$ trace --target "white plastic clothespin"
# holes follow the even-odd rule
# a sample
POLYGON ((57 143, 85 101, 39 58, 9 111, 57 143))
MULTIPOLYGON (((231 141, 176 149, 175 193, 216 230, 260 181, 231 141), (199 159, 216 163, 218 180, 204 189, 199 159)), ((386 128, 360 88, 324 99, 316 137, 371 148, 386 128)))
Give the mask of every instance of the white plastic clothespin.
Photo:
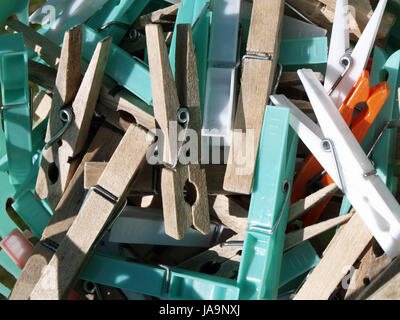
POLYGON ((336 107, 339 108, 358 79, 366 66, 375 40, 387 2, 387 0, 380 0, 374 12, 357 43, 353 50, 350 53, 348 10, 348 0, 337 0, 334 21, 332 29, 332 34, 330 44, 324 87, 331 97, 336 107))
POLYGON ((98 0, 94 1, 76 0, 69 1, 65 0, 49 0, 40 8, 33 13, 29 18, 29 22, 33 23, 44 24, 50 23, 50 27, 45 36, 55 43, 60 43, 65 30, 64 29, 65 25, 72 19, 76 19, 79 23, 83 23, 87 20, 99 10, 101 9, 108 0, 98 0), (55 19, 54 23, 51 19, 55 19), (51 8, 54 8, 53 13, 51 8))
POLYGON ((319 123, 320 127, 309 118, 284 96, 278 95, 270 97, 274 104, 291 108, 291 125, 296 132, 324 168, 346 195, 353 206, 359 214, 387 255, 392 258, 400 254, 400 206, 388 188, 376 174, 376 170, 345 122, 326 91, 315 76, 311 69, 304 69, 297 71, 307 93, 319 123))
POLYGON ((306 38, 319 37, 323 37, 327 35, 327 30, 315 25, 293 18, 289 16, 283 16, 282 39, 284 40, 297 39, 306 38))
POLYGON ((167 235, 165 232, 162 209, 142 208, 127 206, 115 222, 110 233, 110 242, 136 244, 148 244, 170 246, 179 246, 202 247, 209 248, 217 243, 223 231, 223 225, 214 223, 210 223, 210 233, 204 235, 192 228, 188 230, 183 239, 177 240, 167 235))
MULTIPOLYGON (((208 63, 206 92, 202 132, 202 136, 209 137, 220 138, 223 140, 222 144, 229 146, 231 142, 231 137, 236 105, 237 68, 238 64, 239 28, 239 21, 241 6, 241 0, 220 0, 214 2, 213 15, 213 21, 211 26, 210 43, 208 63)), ((211 139, 211 144, 215 144, 221 145, 219 139, 211 139)))

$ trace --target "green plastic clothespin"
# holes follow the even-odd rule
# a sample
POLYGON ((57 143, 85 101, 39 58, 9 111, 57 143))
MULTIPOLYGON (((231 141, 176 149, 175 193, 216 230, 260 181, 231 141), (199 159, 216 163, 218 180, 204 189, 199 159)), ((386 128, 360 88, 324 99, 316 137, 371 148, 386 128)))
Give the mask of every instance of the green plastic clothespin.
POLYGON ((259 147, 253 191, 249 210, 248 225, 238 277, 238 283, 241 288, 240 299, 276 299, 278 294, 284 242, 284 237, 290 200, 291 187, 293 179, 298 137, 289 125, 290 112, 288 108, 267 106, 264 118, 263 127, 259 147))
POLYGON ((301 68, 310 68, 317 72, 325 72, 328 55, 328 43, 326 37, 313 37, 315 38, 283 40, 281 43, 279 63, 283 65, 285 71, 296 71, 301 68))
POLYGON ((110 0, 105 4, 103 8, 89 19, 86 24, 94 30, 99 30, 102 37, 111 36, 114 44, 118 44, 120 42, 127 31, 127 27, 131 25, 140 15, 149 3, 151 0, 110 0))
POLYGON ((32 168, 32 139, 31 135, 32 125, 32 121, 30 105, 30 94, 28 84, 28 63, 22 34, 9 34, 0 36, 0 76, 2 99, 2 119, 6 143, 8 162, 8 167, 11 183, 17 185, 23 183, 32 168))

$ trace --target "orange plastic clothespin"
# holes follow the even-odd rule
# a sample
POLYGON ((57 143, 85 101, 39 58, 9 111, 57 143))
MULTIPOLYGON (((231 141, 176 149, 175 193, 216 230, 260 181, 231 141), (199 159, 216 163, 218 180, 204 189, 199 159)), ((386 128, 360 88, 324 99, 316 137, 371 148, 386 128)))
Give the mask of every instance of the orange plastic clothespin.
MULTIPOLYGON (((371 88, 370 87, 369 72, 365 70, 352 89, 339 110, 340 113, 348 125, 352 124, 351 128, 354 135, 359 143, 362 141, 379 112, 388 96, 390 91, 389 86, 385 81, 371 88), (355 107, 362 102, 366 102, 367 107, 352 121, 352 118, 355 107)), ((305 197, 307 193, 307 185, 310 180, 321 174, 323 168, 311 153, 305 160, 295 180, 293 190, 291 201, 293 203, 305 197)), ((316 222, 318 218, 333 196, 330 196, 316 207, 307 213, 303 219, 304 226, 310 225, 316 222)), ((322 186, 326 186, 334 182, 328 174, 324 174, 321 179, 322 186)))

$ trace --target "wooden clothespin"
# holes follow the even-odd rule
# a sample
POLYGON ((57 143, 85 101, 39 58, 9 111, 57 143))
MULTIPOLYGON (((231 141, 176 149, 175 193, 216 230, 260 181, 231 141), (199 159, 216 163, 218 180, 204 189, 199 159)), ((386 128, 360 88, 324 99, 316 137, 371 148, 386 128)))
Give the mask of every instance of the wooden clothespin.
POLYGON ((279 31, 282 23, 284 0, 265 1, 261 0, 254 0, 253 5, 251 22, 247 46, 247 53, 243 58, 243 72, 241 82, 241 88, 232 137, 232 141, 224 183, 224 189, 239 193, 250 194, 251 192, 260 135, 265 107, 274 81, 280 42, 279 31))
POLYGON ((47 198, 51 207, 55 208, 67 186, 78 164, 76 158, 83 149, 90 128, 90 124, 100 91, 103 76, 111 43, 111 38, 106 38, 98 44, 82 82, 80 69, 81 65, 82 28, 78 26, 66 32, 62 51, 56 81, 46 137, 47 144, 44 151, 36 187, 36 191, 40 198, 47 198))
POLYGON ((125 134, 103 173, 98 181, 98 185, 89 192, 78 214, 49 263, 43 271, 42 275, 29 297, 33 300, 47 300, 62 299, 66 297, 73 285, 75 280, 90 257, 93 250, 91 250, 97 240, 115 215, 123 208, 126 195, 129 186, 145 161, 147 150, 153 141, 146 131, 135 125, 131 125, 125 134), (48 285, 50 283, 59 283, 53 287, 48 285))
POLYGON ((199 137, 201 125, 200 112, 200 103, 196 63, 190 26, 186 25, 178 25, 177 32, 177 38, 180 44, 177 48, 177 55, 176 86, 168 58, 167 49, 163 38, 161 26, 151 24, 146 26, 146 33, 155 117, 162 131, 164 144, 159 152, 163 154, 162 160, 166 166, 162 169, 161 184, 165 229, 166 233, 175 239, 181 239, 192 224, 200 232, 206 234, 210 229, 210 222, 205 171, 201 169, 199 164, 180 165, 172 146, 176 143, 170 135, 171 126, 178 121, 183 122, 179 115, 185 115, 187 120, 185 124, 186 128, 194 129, 199 137), (195 201, 189 205, 185 198, 185 188, 188 193, 187 197, 194 196, 195 201), (193 186, 196 190, 190 190, 193 186))
POLYGON ((118 131, 102 126, 98 131, 90 145, 87 152, 58 204, 47 226, 44 230, 40 241, 35 247, 33 252, 27 263, 19 276, 11 294, 10 299, 15 300, 27 300, 40 277, 42 269, 48 264, 54 253, 49 247, 44 245, 44 243, 59 243, 61 242, 78 213, 85 196, 85 191, 83 187, 84 173, 84 164, 90 161, 108 161, 117 147, 123 135, 118 131))

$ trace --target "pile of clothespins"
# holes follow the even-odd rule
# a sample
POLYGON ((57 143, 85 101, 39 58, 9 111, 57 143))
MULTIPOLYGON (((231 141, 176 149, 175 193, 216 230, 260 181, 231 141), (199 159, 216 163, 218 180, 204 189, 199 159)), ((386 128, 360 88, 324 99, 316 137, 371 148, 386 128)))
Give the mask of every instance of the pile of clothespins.
POLYGON ((0 2, 0 21, 4 30, 0 38, 1 129, 0 134, 0 235, 1 295, 8 299, 230 299, 400 299, 400 206, 397 200, 400 153, 398 145, 400 66, 400 0, 95 0, 57 0, 39 1, 15 0, 0 2))

